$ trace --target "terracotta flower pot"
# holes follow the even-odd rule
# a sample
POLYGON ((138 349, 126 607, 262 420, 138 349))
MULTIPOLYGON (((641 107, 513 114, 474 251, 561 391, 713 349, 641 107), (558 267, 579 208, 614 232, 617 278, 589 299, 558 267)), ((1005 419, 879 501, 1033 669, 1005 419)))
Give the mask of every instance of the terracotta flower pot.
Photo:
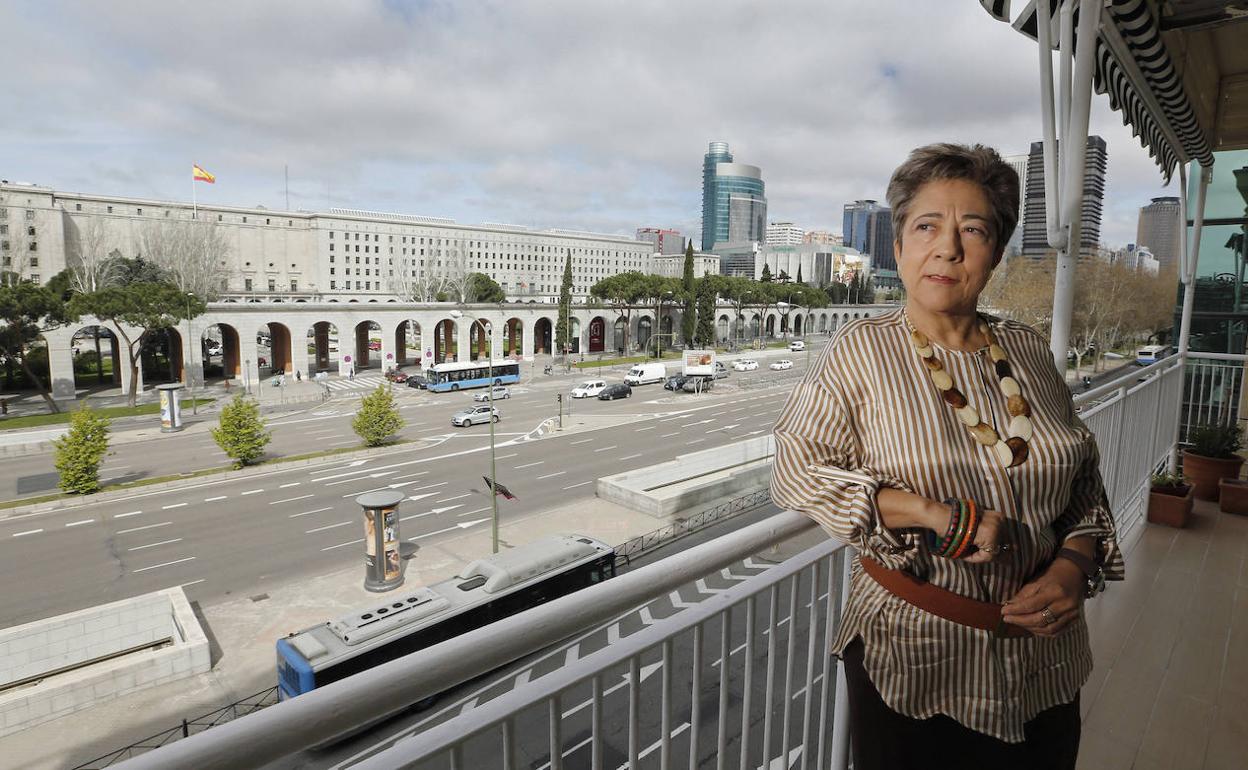
POLYGON ((1177 528, 1182 528, 1186 526, 1190 518, 1194 500, 1194 486, 1189 484, 1179 487, 1154 487, 1150 490, 1147 520, 1151 523, 1177 528))
POLYGON ((1196 499, 1216 501, 1219 495, 1219 481, 1224 478, 1237 478, 1244 461, 1242 457, 1226 459, 1207 457, 1184 451, 1182 468, 1184 476, 1192 482, 1196 499))
POLYGON ((1220 483, 1220 508, 1224 512, 1240 515, 1248 515, 1248 482, 1236 479, 1222 479, 1220 483))

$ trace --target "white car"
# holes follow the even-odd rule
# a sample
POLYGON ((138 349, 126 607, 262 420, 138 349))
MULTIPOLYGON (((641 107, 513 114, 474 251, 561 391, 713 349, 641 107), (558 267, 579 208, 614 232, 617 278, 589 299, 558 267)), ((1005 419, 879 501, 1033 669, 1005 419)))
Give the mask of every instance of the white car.
POLYGON ((793 368, 793 364, 792 360, 782 359, 770 364, 769 368, 772 370, 787 370, 793 368))
POLYGON ((489 422, 492 416, 493 422, 498 422, 501 416, 497 408, 492 408, 488 405, 479 405, 462 410, 454 414, 450 420, 453 427, 462 427, 489 422))
MULTIPOLYGON (((503 386, 494 386, 493 391, 493 399, 496 400, 506 399, 510 397, 510 393, 507 387, 503 386)), ((474 401, 481 402, 485 402, 490 400, 490 391, 488 390, 474 395, 474 401)))
POLYGON ((607 384, 604 380, 589 380, 581 383, 572 389, 571 394, 571 398, 591 398, 596 397, 606 388, 607 384))
POLYGON ((737 371, 750 371, 757 370, 759 366, 757 360, 747 359, 741 359, 733 362, 733 369, 737 371))
POLYGON ((805 345, 804 341, 800 340, 794 340, 789 343, 789 350, 793 352, 799 352, 805 350, 805 345))

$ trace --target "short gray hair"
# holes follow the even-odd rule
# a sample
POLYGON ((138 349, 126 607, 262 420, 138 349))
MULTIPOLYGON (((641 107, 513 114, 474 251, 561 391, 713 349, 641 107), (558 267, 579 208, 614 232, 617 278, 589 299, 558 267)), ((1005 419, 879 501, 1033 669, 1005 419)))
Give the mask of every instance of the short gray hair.
POLYGON ((906 161, 894 171, 888 186, 886 196, 890 207, 894 238, 899 242, 915 196, 925 184, 938 180, 964 180, 977 184, 982 188, 991 208, 991 219, 998 258, 1011 237, 1018 223, 1020 181, 1014 168, 1003 160, 995 149, 979 144, 970 146, 950 143, 935 143, 912 150, 906 161))

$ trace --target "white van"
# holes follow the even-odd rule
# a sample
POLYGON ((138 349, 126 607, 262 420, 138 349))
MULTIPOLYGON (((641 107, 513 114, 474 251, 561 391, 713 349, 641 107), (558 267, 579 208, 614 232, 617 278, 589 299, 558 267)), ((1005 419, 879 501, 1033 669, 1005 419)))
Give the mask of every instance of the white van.
POLYGON ((635 365, 626 375, 624 379, 627 384, 634 386, 655 383, 661 383, 665 380, 667 375, 665 365, 657 362, 639 364, 635 365))

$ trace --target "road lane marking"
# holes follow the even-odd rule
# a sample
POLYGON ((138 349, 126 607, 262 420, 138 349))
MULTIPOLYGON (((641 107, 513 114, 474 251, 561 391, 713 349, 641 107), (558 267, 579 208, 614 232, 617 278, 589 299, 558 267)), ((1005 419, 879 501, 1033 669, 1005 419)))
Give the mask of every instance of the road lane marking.
POLYGON ((299 513, 289 515, 290 518, 300 517, 313 514, 330 510, 332 510, 332 506, 330 506, 299 513))
POLYGON ((471 493, 465 493, 456 496, 436 501, 435 500, 435 504, 439 504, 449 502, 455 500, 460 499, 471 496, 471 493))
POLYGON ((585 439, 572 442, 569 443, 570 446, 575 445, 592 442, 595 439, 589 438, 590 439, 585 439))
POLYGON ((557 476, 566 474, 566 470, 553 473, 537 477, 537 480, 541 480, 551 478, 557 476))
POLYGON ((328 482, 325 486, 330 486, 348 483, 353 483, 359 481, 367 481, 371 479, 392 475, 396 471, 386 471, 372 472, 370 471, 367 476, 358 476, 354 478, 344 479, 337 481, 328 482))
POLYGON ((193 556, 173 561, 133 570, 132 573, 138 573, 186 562, 197 559, 193 556))
POLYGON ((135 551, 172 543, 181 542, 183 538, 177 538, 135 547, 127 549, 129 551, 135 551))
POLYGON ((135 510, 137 511, 126 512, 128 513, 115 514, 112 518, 116 519, 124 518, 142 514, 142 510, 135 510))
POLYGON ((217 496, 204 499, 204 502, 212 502, 227 499, 228 496, 224 495, 220 495, 222 496, 217 496))
POLYGON ((162 510, 167 510, 177 508, 184 507, 189 504, 185 502, 180 503, 176 503, 162 506, 162 510))
POLYGON ((184 588, 190 586, 200 584, 206 582, 206 579, 200 579, 184 583, 179 586, 184 588))
POLYGON ((109 472, 113 472, 119 470, 128 469, 133 466, 127 465, 110 465, 105 469, 109 472))
POLYGON ((122 530, 118 530, 116 534, 125 534, 169 525, 173 522, 165 522, 161 523, 153 524, 122 530))
POLYGON ((309 498, 314 497, 313 493, 297 497, 274 501, 269 502, 268 504, 271 505, 286 503, 309 498))
POLYGON ((15 533, 11 537, 21 537, 29 535, 36 534, 43 532, 44 531, 41 527, 40 529, 36 529, 15 533))
POLYGON ((618 445, 611 445, 611 446, 599 448, 594 450, 596 452, 601 452, 616 449, 618 445))
POLYGON ((416 473, 393 477, 395 481, 412 478, 428 474, 430 471, 422 471, 416 473))
POLYGON ((321 551, 326 551, 362 543, 364 542, 364 538, 359 539, 322 548, 321 551))
POLYGON ((488 506, 480 508, 471 511, 463 512, 456 516, 465 516, 483 512, 492 509, 488 506))
POLYGON ((538 461, 534 462, 520 465, 513 467, 517 470, 544 464, 545 461, 538 461))
POLYGON ((289 483, 283 484, 279 486, 279 489, 283 489, 287 488, 301 485, 302 482, 293 482, 289 483))
POLYGON ((660 438, 664 438, 677 436, 681 434, 678 432, 672 432, 674 433, 665 434, 661 435, 660 438))
POLYGON ((635 429, 635 432, 639 432, 651 430, 655 429, 656 426, 648 426, 644 427, 635 429))
POLYGON ((593 483, 594 483, 594 480, 582 482, 561 488, 566 491, 575 488, 593 483))
POLYGON ((240 496, 246 496, 258 493, 265 491, 264 489, 256 489, 252 490, 249 490, 241 493, 240 496))
POLYGON ((497 460, 506 459, 518 456, 518 453, 512 453, 510 454, 497 456, 495 459, 497 460))
POLYGON ((81 520, 73 522, 69 522, 64 525, 66 527, 73 527, 96 522, 94 518, 91 519, 81 520))
POLYGON ((443 481, 444 482, 439 482, 422 487, 417 488, 411 491, 417 492, 445 485, 449 482, 443 481))
POLYGON ((690 445, 703 442, 706 439, 697 439, 686 442, 686 445, 690 445))
POLYGON ((346 521, 338 523, 324 526, 308 530, 304 533, 310 534, 352 524, 354 521, 346 521))
POLYGON ((640 453, 636 454, 630 455, 620 458, 619 457, 619 461, 624 461, 638 458, 644 456, 640 453))
POLYGON ((326 445, 328 446, 335 447, 348 445, 358 443, 356 440, 345 440, 347 441, 333 442, 326 445))

